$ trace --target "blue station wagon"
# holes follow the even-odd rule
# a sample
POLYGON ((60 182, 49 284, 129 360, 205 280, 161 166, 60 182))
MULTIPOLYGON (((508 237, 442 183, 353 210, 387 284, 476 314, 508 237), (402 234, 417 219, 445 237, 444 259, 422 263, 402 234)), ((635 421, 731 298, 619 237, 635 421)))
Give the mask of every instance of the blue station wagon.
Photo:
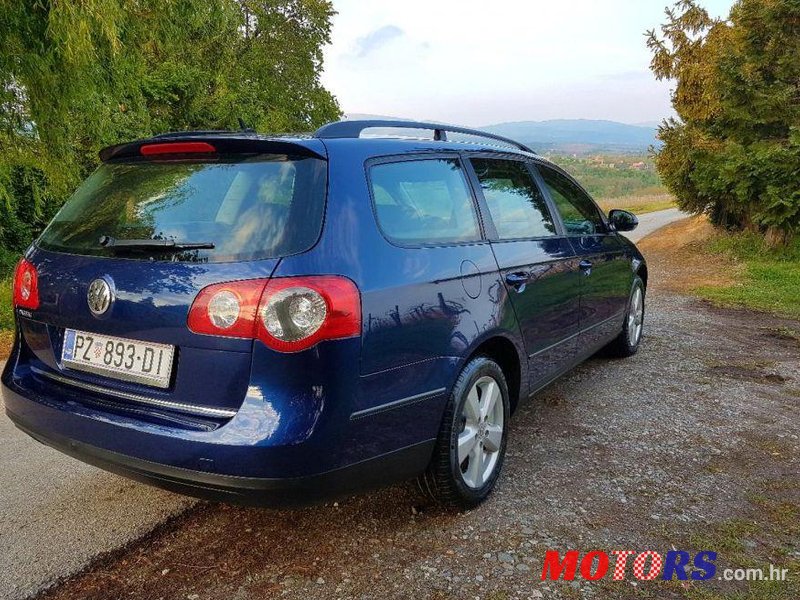
POLYGON ((474 506, 489 495, 501 472, 511 416, 518 404, 597 351, 624 357, 636 353, 642 334, 647 267, 636 246, 618 233, 636 227, 636 216, 621 210, 604 215, 584 189, 562 170, 513 140, 465 128, 404 121, 344 121, 324 126, 309 137, 263 136, 248 132, 182 132, 114 146, 101 151, 102 166, 83 183, 17 265, 14 283, 16 342, 1 379, 5 410, 14 423, 33 438, 90 464, 168 489, 215 500, 271 505, 305 503, 415 478, 421 490, 438 502, 458 507, 474 506))

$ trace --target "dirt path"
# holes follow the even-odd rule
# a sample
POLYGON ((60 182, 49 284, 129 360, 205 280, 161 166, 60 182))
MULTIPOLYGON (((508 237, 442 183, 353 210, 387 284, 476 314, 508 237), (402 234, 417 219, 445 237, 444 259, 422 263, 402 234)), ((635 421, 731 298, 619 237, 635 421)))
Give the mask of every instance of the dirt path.
MULTIPOLYGON (((46 594, 47 599, 163 599, 361 598, 628 598, 696 597, 699 592, 745 590, 745 583, 695 582, 684 588, 674 583, 540 582, 545 550, 679 549, 719 551, 718 568, 776 563, 793 569, 789 582, 777 586, 770 598, 800 598, 800 410, 800 324, 754 313, 723 310, 654 287, 648 302, 646 337, 639 355, 625 361, 591 360, 521 407, 513 420, 507 460, 498 490, 488 503, 468 513, 454 514, 423 504, 409 488, 399 487, 329 505, 297 511, 272 511, 203 504, 157 533, 97 562, 92 569, 46 594)), ((648 253, 652 272, 667 278, 682 268, 657 248, 648 253)))

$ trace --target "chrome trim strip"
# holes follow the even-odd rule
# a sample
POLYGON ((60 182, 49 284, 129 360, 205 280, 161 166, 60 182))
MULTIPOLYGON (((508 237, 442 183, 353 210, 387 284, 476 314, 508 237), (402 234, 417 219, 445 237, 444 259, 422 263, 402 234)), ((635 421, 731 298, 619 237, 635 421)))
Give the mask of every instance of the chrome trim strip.
POLYGON ((89 383, 76 381, 54 373, 50 373, 31 366, 31 370, 36 374, 63 384, 93 392, 152 406, 200 416, 223 418, 229 418, 236 415, 236 411, 224 409, 218 409, 191 405, 154 398, 143 395, 108 389, 101 386, 89 383))
POLYGON ((577 332, 563 339, 533 353, 528 355, 529 359, 533 358, 538 355, 554 348, 594 329, 608 323, 613 320, 622 318, 626 312, 623 310, 610 317, 577 332))
POLYGON ((446 388, 442 387, 437 389, 386 403, 381 405, 360 410, 352 413, 349 419, 355 420, 376 415, 380 413, 416 403, 439 396, 445 392, 446 388))
MULTIPOLYGON (((72 370, 83 371, 92 374, 107 377, 111 377, 123 381, 147 385, 164 389, 169 387, 169 379, 156 379, 145 375, 129 372, 118 371, 76 361, 62 358, 62 364, 72 370)), ((173 357, 170 355, 169 362, 173 362, 173 357)))

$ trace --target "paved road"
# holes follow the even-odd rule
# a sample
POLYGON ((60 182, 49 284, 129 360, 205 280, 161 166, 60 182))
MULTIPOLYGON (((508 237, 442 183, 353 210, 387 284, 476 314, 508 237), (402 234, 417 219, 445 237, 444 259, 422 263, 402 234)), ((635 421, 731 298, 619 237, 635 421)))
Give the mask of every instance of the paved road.
MULTIPOLYGON (((0 578, 0 598, 17 599, 30 595, 57 580, 79 570, 100 553, 116 549, 144 535, 171 516, 181 512, 194 503, 190 500, 135 483, 86 465, 39 444, 17 430, 2 413, 0 417, 0 504, 0 572, 14 575, 0 578)), ((686 216, 675 208, 640 216, 640 226, 628 236, 635 242, 660 227, 686 216)))
POLYGON ((3 409, 0 418, 0 548, 0 598, 14 600, 26 597, 55 581, 80 569, 98 554, 118 548, 150 531, 169 517, 182 511, 192 504, 190 500, 136 483, 83 464, 38 443, 16 429, 6 417, 3 409))
POLYGON ((636 242, 658 229, 673 222, 691 216, 675 208, 648 213, 638 216, 639 220, 639 225, 635 230, 624 235, 633 241, 636 242))

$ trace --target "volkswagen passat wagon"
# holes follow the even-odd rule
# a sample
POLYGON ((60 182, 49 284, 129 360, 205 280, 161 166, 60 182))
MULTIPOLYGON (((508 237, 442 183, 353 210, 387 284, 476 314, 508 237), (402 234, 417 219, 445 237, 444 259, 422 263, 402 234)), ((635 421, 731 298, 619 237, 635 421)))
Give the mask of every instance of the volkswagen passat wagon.
POLYGON ((410 122, 348 121, 327 125, 308 137, 270 137, 241 132, 174 133, 103 149, 101 167, 84 182, 18 264, 14 281, 16 340, 2 377, 5 410, 16 425, 37 440, 88 463, 171 490, 207 498, 261 504, 303 503, 415 477, 424 492, 444 503, 467 507, 487 497, 501 472, 511 416, 518 403, 600 349, 621 357, 635 353, 641 340, 647 270, 643 257, 620 232, 634 228, 637 218, 623 210, 604 215, 583 188, 566 173, 516 142, 474 130, 410 122))

